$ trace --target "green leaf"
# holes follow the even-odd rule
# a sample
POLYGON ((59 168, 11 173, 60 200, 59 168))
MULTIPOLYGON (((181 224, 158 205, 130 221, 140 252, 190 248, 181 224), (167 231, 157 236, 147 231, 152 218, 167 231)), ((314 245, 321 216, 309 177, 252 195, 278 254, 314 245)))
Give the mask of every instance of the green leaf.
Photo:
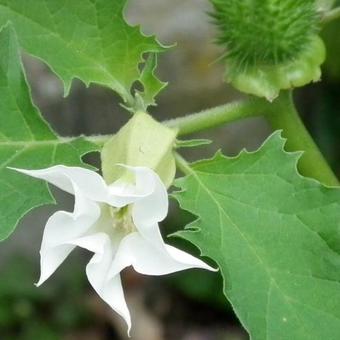
POLYGON ((119 93, 125 101, 132 102, 130 91, 132 83, 139 78, 138 64, 143 61, 141 56, 145 52, 160 52, 164 48, 152 37, 146 37, 142 35, 138 27, 132 27, 127 24, 123 16, 123 11, 127 0, 74 0, 70 1, 62 0, 0 0, 0 27, 9 21, 13 22, 20 44, 28 53, 38 57, 47 63, 58 76, 64 81, 65 90, 68 94, 73 78, 79 78, 87 85, 94 83, 105 85, 119 93))
POLYGON ((147 58, 143 69, 139 79, 143 86, 143 92, 140 93, 140 95, 143 99, 144 104, 144 108, 145 112, 149 106, 156 106, 155 98, 167 85, 167 83, 161 81, 156 77, 155 72, 157 65, 157 56, 155 53, 151 53, 147 58))
POLYGON ((288 153, 283 150, 285 142, 276 131, 259 150, 253 153, 242 152, 238 157, 228 158, 219 153, 213 159, 193 164, 190 175, 179 180, 178 184, 182 191, 175 194, 182 208, 198 216, 197 220, 189 225, 188 229, 178 234, 200 248, 203 254, 213 259, 219 266, 225 281, 224 292, 232 304, 239 318, 254 340, 300 339, 340 339, 340 188, 327 188, 315 180, 304 178, 297 173, 296 166, 300 153, 288 153))
POLYGON ((149 115, 143 112, 137 112, 120 130, 117 134, 112 137, 104 146, 101 153, 103 176, 107 183, 111 183, 125 176, 131 177, 131 172, 117 164, 122 164, 132 166, 145 166, 150 168, 157 172, 160 177, 167 186, 171 185, 175 176, 176 168, 172 150, 176 140, 177 131, 169 128, 156 121, 149 115))
POLYGON ((31 102, 30 94, 22 68, 17 41, 13 29, 7 25, 0 33, 0 193, 0 240, 4 239, 12 233, 21 217, 35 207, 54 202, 46 184, 20 174, 7 168, 12 167, 30 169, 45 168, 55 164, 76 165, 84 165, 81 160, 81 156, 97 148, 82 138, 74 139, 59 139, 41 116, 38 110, 31 102))

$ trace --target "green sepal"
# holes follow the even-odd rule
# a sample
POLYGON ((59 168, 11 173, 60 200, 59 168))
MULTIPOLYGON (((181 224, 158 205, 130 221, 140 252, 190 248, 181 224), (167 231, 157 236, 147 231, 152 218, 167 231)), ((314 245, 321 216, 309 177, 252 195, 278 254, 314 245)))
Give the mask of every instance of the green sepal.
POLYGON ((177 131, 166 127, 160 123, 156 121, 148 114, 143 112, 137 112, 120 131, 105 144, 102 150, 101 154, 103 177, 107 183, 111 183, 119 179, 125 178, 129 178, 130 172, 119 164, 131 166, 145 166, 154 170, 160 177, 167 187, 171 185, 175 176, 176 168, 175 162, 172 151, 176 140, 177 131))
POLYGON ((188 140, 177 140, 176 143, 176 148, 190 148, 202 146, 211 144, 212 142, 211 140, 207 139, 192 139, 188 140))
POLYGON ((294 60, 282 64, 274 65, 255 65, 242 72, 235 72, 230 64, 226 74, 226 80, 232 83, 234 87, 243 92, 266 98, 271 101, 275 99, 279 94, 280 90, 287 90, 296 87, 300 87, 309 83, 319 81, 321 76, 321 64, 325 61, 326 55, 325 46, 320 37, 316 36, 311 41, 309 47, 294 60))

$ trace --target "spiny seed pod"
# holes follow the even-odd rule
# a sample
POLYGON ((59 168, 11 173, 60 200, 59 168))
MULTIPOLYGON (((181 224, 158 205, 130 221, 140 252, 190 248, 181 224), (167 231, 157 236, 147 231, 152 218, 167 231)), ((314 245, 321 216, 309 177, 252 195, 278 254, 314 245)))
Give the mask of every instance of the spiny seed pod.
POLYGON ((324 59, 324 47, 317 35, 319 21, 318 6, 315 0, 211 0, 214 7, 213 17, 219 29, 218 43, 226 48, 227 74, 227 79, 242 91, 265 97, 271 100, 277 96, 280 90, 303 85, 313 80, 318 80, 320 76, 320 65, 324 59))
POLYGON ((259 64, 275 64, 289 61, 302 51, 309 44, 311 39, 317 31, 317 19, 316 12, 314 8, 315 0, 213 0, 213 4, 215 8, 214 16, 220 29, 220 33, 218 41, 220 44, 225 45, 228 51, 228 57, 233 59, 241 68, 245 68, 249 65, 259 64))

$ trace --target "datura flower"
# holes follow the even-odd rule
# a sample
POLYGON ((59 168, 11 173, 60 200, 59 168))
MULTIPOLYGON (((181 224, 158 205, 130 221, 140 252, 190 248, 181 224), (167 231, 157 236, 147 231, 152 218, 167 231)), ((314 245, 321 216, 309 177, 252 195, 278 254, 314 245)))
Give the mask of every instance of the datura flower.
POLYGON ((127 167, 133 175, 134 179, 132 184, 119 180, 110 185, 106 184, 103 178, 96 172, 82 168, 58 165, 46 169, 38 170, 13 169, 30 176, 45 180, 57 187, 75 196, 74 212, 57 211, 49 219, 45 227, 40 253, 41 257, 41 274, 37 286, 46 281, 55 271, 77 245, 94 253, 86 268, 86 272, 89 282, 104 301, 125 320, 129 333, 131 326, 131 317, 125 300, 119 272, 130 265, 139 273, 147 275, 162 275, 192 268, 214 269, 198 259, 185 252, 164 243, 160 231, 158 223, 166 217, 168 210, 168 199, 167 190, 157 174, 151 169, 144 167, 127 167))

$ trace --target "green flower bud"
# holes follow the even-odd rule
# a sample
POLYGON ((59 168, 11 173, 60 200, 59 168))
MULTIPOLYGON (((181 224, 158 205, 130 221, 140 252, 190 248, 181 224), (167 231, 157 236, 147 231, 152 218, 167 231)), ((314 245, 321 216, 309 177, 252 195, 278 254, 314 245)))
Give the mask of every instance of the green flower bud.
POLYGON ((176 168, 173 153, 173 149, 176 139, 177 131, 171 129, 156 121, 149 115, 143 112, 137 112, 109 141, 104 144, 101 154, 103 177, 107 183, 111 183, 119 179, 124 179, 129 180, 132 172, 116 164, 122 164, 130 166, 140 166, 149 167, 157 173, 168 188, 171 185, 175 176, 176 168))
POLYGON ((304 85, 320 78, 320 64, 324 61, 325 55, 323 43, 317 36, 319 19, 318 10, 315 0, 211 0, 215 9, 213 15, 220 30, 218 42, 226 48, 227 73, 226 78, 238 89, 245 92, 265 97, 271 100, 277 96, 280 90, 304 85))

